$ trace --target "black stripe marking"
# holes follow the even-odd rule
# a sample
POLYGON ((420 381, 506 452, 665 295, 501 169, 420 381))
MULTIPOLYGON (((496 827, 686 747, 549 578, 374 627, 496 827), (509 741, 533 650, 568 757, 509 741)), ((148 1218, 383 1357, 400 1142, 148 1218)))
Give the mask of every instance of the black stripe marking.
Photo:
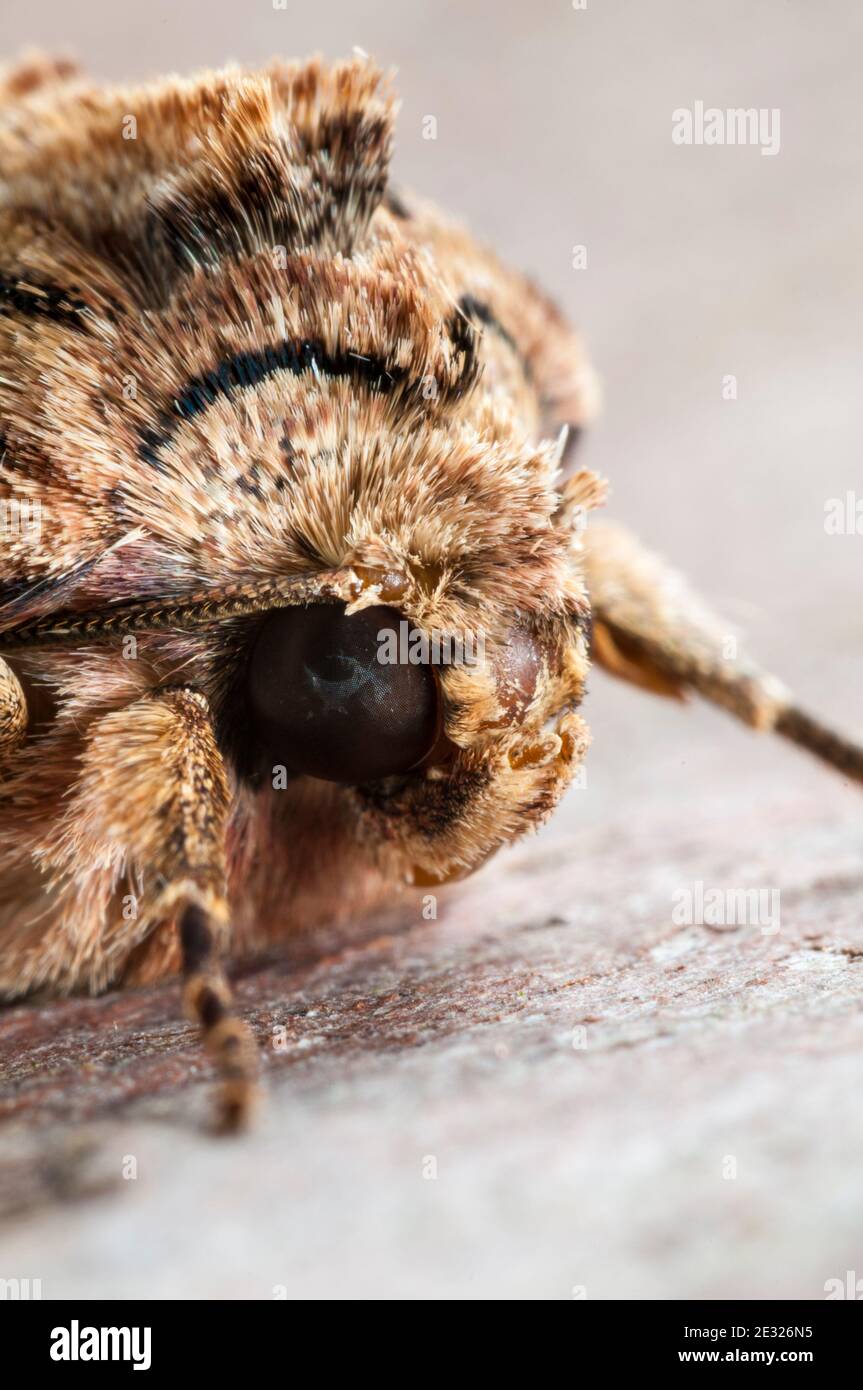
POLYGON ((465 294, 459 299, 458 306, 465 318, 471 321, 478 321, 498 334, 516 354, 522 362, 527 375, 528 367, 513 336, 494 314, 489 305, 470 294, 465 294))
POLYGON ((74 287, 68 289, 49 283, 40 284, 35 281, 0 275, 0 313, 25 317, 46 319, 53 322, 70 324, 78 329, 84 326, 79 316, 86 308, 85 302, 76 296, 74 287))
POLYGON ((516 356, 526 381, 531 384, 533 377, 530 362, 525 358, 513 336, 496 316, 487 303, 470 294, 465 294, 459 299, 456 311, 450 320, 449 329, 454 343, 465 355, 464 376, 474 383, 482 370, 478 352, 480 336, 476 331, 475 324, 480 323, 498 335, 516 356))
POLYGON ((177 395, 173 412, 164 414, 158 426, 142 430, 140 434, 139 457, 162 472, 166 469, 158 453, 172 438, 182 420, 189 420, 204 413, 219 398, 229 399, 237 389, 257 385, 280 372, 286 371, 297 376, 316 369, 323 375, 353 379, 373 391, 388 394, 406 382, 407 374, 405 367, 387 364, 379 359, 346 352, 328 353, 321 342, 284 340, 280 345, 237 354, 210 371, 188 382, 177 395))
POLYGON ((184 973, 188 976, 198 972, 206 965, 213 955, 214 940, 208 915, 198 904, 193 902, 186 906, 180 920, 180 939, 182 948, 184 973))

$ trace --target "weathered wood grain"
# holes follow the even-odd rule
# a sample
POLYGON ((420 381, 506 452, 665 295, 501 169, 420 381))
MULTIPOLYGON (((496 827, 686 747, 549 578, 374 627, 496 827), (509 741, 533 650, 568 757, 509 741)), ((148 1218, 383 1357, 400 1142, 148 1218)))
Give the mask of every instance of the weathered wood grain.
POLYGON ((857 819, 838 816, 815 831, 804 809, 774 808, 725 820, 688 812, 686 822, 570 828, 512 853, 442 901, 437 922, 422 920, 420 902, 335 948, 298 942, 283 957, 239 971, 237 993, 264 1051, 269 1098, 259 1131, 245 1140, 217 1143, 206 1137, 207 1075, 192 1029, 178 1022, 175 986, 11 1012, 2 1029, 0 1165, 4 1271, 42 1278, 45 1294, 270 1297, 283 1284, 292 1296, 567 1296, 584 1285, 589 1297, 823 1296, 823 1283, 858 1264, 863 1222, 858 1175, 863 1133, 858 1096, 863 1055, 863 878, 856 862, 857 819), (700 879, 715 886, 775 884, 781 892, 781 930, 674 924, 674 893, 700 879), (130 1156, 138 1162, 135 1180, 122 1176, 130 1156))

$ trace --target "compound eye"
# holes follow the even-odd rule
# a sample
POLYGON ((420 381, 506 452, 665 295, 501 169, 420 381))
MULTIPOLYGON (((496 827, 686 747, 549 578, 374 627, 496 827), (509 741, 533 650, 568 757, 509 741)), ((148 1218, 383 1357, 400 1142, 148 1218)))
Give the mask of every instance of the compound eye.
POLYGON ((436 739, 438 724, 437 682, 428 664, 384 663, 379 657, 393 647, 378 634, 399 633, 402 615, 388 606, 370 607, 348 617, 339 605, 327 604, 276 610, 263 622, 252 652, 247 679, 247 690, 258 741, 274 765, 283 765, 292 772, 351 785, 409 771, 429 753, 436 739))

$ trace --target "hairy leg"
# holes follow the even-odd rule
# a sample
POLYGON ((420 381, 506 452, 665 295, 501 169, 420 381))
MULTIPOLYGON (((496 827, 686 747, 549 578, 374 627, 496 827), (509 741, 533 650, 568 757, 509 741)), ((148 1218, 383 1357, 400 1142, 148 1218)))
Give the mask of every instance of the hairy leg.
POLYGON ((161 698, 171 706, 177 719, 177 744, 170 759, 170 781, 163 789, 165 834, 161 851, 154 846, 149 860, 161 886, 147 913, 151 921, 174 918, 179 933, 184 981, 184 1001, 187 1013, 200 1024, 205 1045, 215 1063, 221 1080, 217 1124, 225 1133, 245 1126, 256 1099, 257 1050, 249 1028, 234 1014, 232 994, 220 960, 229 936, 225 875, 225 835, 228 807, 227 780, 210 722, 205 696, 185 688, 165 692, 161 698))
POLYGON ((863 746, 835 732, 797 706, 787 688, 738 652, 736 640, 726 625, 703 604, 677 572, 645 548, 624 527, 591 521, 585 534, 586 576, 594 617, 593 659, 612 673, 658 693, 684 698, 691 689, 727 710, 755 729, 778 732, 852 779, 863 783, 863 746))
POLYGON ((237 1129, 244 1121, 254 1100, 257 1052, 249 1031, 232 1013, 231 993, 219 960, 229 934, 225 876, 225 836, 229 805, 228 779, 214 738, 206 698, 194 689, 176 687, 157 691, 97 720, 90 731, 80 773, 60 827, 38 856, 59 896, 59 913, 20 968, 23 992, 45 984, 65 992, 84 987, 99 989, 121 977, 132 953, 145 951, 162 923, 173 922, 180 936, 187 1008, 201 1026, 205 1043, 221 1074, 220 1127, 237 1129))

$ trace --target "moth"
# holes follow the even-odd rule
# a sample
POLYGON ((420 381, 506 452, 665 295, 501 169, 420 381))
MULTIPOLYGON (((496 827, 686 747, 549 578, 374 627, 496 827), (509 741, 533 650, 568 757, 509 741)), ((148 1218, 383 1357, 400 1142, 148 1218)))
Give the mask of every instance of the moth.
POLYGON ((776 731, 860 783, 863 749, 800 709, 780 683, 728 648, 726 628, 670 569, 620 526, 595 519, 606 485, 571 456, 597 405, 596 385, 580 339, 544 295, 432 206, 395 190, 388 180, 395 107, 389 81, 366 58, 335 64, 275 62, 259 72, 236 68, 131 88, 92 85, 69 64, 33 57, 0 76, 0 994, 5 1001, 151 982, 182 971, 185 997, 221 1077, 219 1121, 227 1130, 244 1124, 256 1089, 258 1045, 233 1008, 223 962, 309 925, 373 908, 399 884, 434 885, 466 874, 550 815, 585 756, 589 733, 578 711, 592 661, 636 685, 677 698, 694 691, 756 729, 776 731), (412 637, 480 635, 470 660, 381 659, 381 637, 405 626, 412 637))

